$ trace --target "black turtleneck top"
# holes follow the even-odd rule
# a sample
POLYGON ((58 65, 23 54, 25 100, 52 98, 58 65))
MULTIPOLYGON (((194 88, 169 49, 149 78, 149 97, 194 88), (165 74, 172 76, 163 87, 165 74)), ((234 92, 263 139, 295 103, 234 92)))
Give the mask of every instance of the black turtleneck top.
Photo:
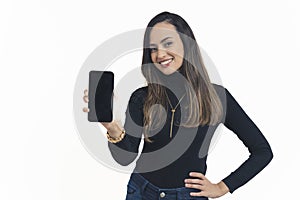
MULTIPOLYGON (((186 104, 186 95, 178 106, 174 115, 173 130, 173 135, 170 139, 171 114, 170 105, 166 108, 166 115, 164 119, 160 119, 164 122, 162 127, 158 127, 150 136, 152 143, 144 142, 143 148, 140 156, 136 162, 135 173, 139 173, 150 182, 155 185, 162 188, 171 188, 184 187, 184 179, 189 178, 189 172, 194 171, 205 174, 207 168, 206 163, 209 146, 214 133, 219 124, 215 125, 194 127, 189 128, 180 126, 181 119, 181 108, 186 104)), ((213 84, 215 90, 220 98, 224 112, 223 118, 221 122, 236 135, 248 149, 250 154, 249 158, 234 171, 222 180, 227 186, 231 193, 247 182, 262 170, 271 160, 273 156, 272 151, 269 144, 259 129, 249 117, 228 90, 221 85, 213 84)), ((114 144, 108 142, 108 146, 114 159, 121 165, 125 166, 134 161, 137 156, 143 130, 143 117, 144 119, 143 107, 148 90, 148 86, 135 90, 130 97, 127 109, 124 127, 126 134, 123 140, 118 143, 114 144)), ((179 99, 185 92, 185 88, 182 79, 178 76, 181 73, 175 72, 174 74, 162 76, 163 83, 166 87, 167 94, 173 107, 177 104, 179 99)))

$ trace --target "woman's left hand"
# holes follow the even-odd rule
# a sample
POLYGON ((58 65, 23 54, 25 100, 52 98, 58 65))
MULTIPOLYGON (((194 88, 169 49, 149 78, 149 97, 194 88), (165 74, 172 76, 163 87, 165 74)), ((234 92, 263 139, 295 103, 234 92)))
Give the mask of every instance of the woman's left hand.
POLYGON ((218 184, 214 184, 209 181, 202 173, 196 172, 192 172, 189 174, 191 177, 195 177, 196 178, 189 179, 185 179, 185 187, 191 188, 195 188, 201 190, 200 192, 191 192, 190 196, 203 196, 211 198, 216 198, 225 195, 228 191, 229 193, 229 188, 227 187, 223 181, 219 182, 218 184))

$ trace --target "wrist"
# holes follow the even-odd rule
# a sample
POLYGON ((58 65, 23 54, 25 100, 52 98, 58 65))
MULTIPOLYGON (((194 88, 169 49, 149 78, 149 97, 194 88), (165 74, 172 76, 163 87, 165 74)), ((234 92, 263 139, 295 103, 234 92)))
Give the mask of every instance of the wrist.
POLYGON ((115 124, 111 124, 110 126, 106 127, 107 131, 111 137, 115 138, 119 136, 120 135, 122 131, 117 124, 113 123, 115 124))
POLYGON ((111 137, 110 133, 108 131, 107 134, 107 138, 109 142, 113 143, 117 143, 121 141, 121 139, 122 141, 125 135, 125 130, 123 129, 119 135, 118 137, 111 137))
POLYGON ((223 195, 229 192, 229 189, 226 184, 222 181, 220 181, 217 185, 222 193, 223 195))

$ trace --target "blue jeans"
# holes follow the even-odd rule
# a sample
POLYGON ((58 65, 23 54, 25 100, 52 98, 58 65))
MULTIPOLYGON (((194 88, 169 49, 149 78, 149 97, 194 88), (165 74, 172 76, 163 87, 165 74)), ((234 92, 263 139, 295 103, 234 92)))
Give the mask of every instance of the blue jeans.
POLYGON ((144 177, 137 173, 132 173, 130 177, 130 179, 128 183, 127 188, 126 200, 208 200, 208 198, 206 197, 198 197, 190 196, 190 192, 199 192, 200 190, 192 188, 180 187, 182 188, 170 188, 168 189, 160 188, 152 184, 144 178, 144 177))

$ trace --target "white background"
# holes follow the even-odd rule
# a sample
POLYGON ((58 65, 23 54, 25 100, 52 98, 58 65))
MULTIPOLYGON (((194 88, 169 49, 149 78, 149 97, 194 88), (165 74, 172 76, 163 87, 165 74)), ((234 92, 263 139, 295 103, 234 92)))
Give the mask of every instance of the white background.
MULTIPOLYGON (((296 0, 259 0, 245 1, 233 0, 197 1, 183 0, 121 1, 19 1, 13 0, 0 2, 0 53, 1 130, 0 151, 0 200, 37 200, 42 199, 75 200, 124 199, 129 175, 117 172, 98 163, 84 148, 76 131, 73 116, 73 94, 75 81, 82 64, 91 52, 104 41, 123 32, 145 27, 149 20, 155 15, 165 10, 179 14, 190 24, 200 45, 208 54, 218 69, 224 84, 264 134, 271 145, 274 153, 274 159, 265 169, 247 184, 232 194, 228 194, 219 199, 295 199, 298 192, 299 166, 297 152, 299 130, 297 126, 299 117, 299 75, 300 29, 299 5, 296 0)), ((224 128, 216 146, 211 153, 208 162, 207 177, 216 183, 226 176, 248 157, 247 150, 232 133, 224 128)))

